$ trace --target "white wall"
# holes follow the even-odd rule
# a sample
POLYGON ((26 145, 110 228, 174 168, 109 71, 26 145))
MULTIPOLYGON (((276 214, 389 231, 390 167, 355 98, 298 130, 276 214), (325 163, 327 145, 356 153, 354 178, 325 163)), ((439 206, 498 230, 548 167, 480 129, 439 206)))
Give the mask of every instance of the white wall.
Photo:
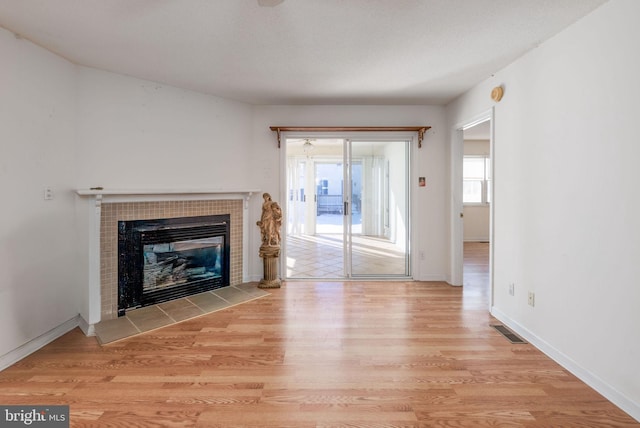
MULTIPOLYGON (((270 193, 275 200, 282 204, 281 173, 284 168, 280 150, 278 150, 275 133, 270 130, 269 126, 408 126, 427 125, 433 127, 425 134, 422 149, 414 149, 414 160, 411 184, 414 195, 413 201, 414 215, 412 227, 412 242, 417 253, 424 252, 424 261, 416 260, 417 264, 414 268, 414 278, 426 280, 444 280, 448 264, 446 253, 441 249, 447 245, 448 232, 445 226, 447 201, 446 152, 444 109, 440 107, 420 106, 255 106, 254 111, 253 142, 254 146, 251 151, 252 167, 259 179, 261 189, 270 193), (422 188, 417 187, 417 176, 426 176, 427 186, 422 188)), ((252 272, 261 272, 260 259, 253 259, 254 264, 251 268, 252 272)), ((259 217, 260 205, 254 201, 252 208, 254 219, 259 217)))
POLYGON ((464 217, 463 216, 464 230, 464 234, 463 238, 465 242, 489 242, 490 238, 490 213, 489 206, 485 205, 465 205, 463 209, 464 217))
POLYGON ((640 157, 637 118, 640 113, 640 52, 638 48, 640 3, 634 0, 613 0, 467 93, 448 107, 447 114, 450 128, 493 106, 489 96, 492 87, 503 83, 506 95, 495 107, 494 154, 495 189, 494 210, 494 314, 517 330, 636 418, 640 420, 640 344, 638 340, 640 289, 640 223, 636 220, 638 190, 637 167, 640 157), (535 291, 535 308, 527 305, 527 291, 535 291), (509 282, 515 282, 515 297, 508 294, 509 282))
POLYGON ((8 353, 77 316, 79 303, 75 266, 76 256, 73 197, 75 161, 75 89, 76 67, 64 60, 0 28, 0 92, 2 100, 0 104, 0 192, 2 196, 2 220, 0 224, 0 326, 0 359, 4 364, 8 353), (43 197, 44 186, 51 186, 54 192, 54 200, 45 201, 43 197))
MULTIPOLYGON (((78 67, 77 93, 78 99, 77 139, 78 143, 77 188, 101 186, 110 189, 211 189, 240 190, 259 189, 260 185, 247 162, 251 145, 252 111, 249 105, 130 77, 84 67, 78 67)), ((82 270, 83 293, 80 314, 87 323, 92 324, 98 321, 93 314, 99 314, 99 308, 90 308, 91 303, 100 300, 89 296, 89 259, 88 254, 92 213, 94 209, 86 198, 77 198, 79 248, 83 249, 82 262, 87 269, 82 270)), ((250 230, 250 235, 256 235, 256 231, 250 230)))
POLYGON ((79 146, 78 185, 85 188, 97 186, 108 188, 251 188, 259 184, 247 164, 251 143, 251 109, 249 105, 116 74, 79 66, 78 95, 78 142, 79 146))

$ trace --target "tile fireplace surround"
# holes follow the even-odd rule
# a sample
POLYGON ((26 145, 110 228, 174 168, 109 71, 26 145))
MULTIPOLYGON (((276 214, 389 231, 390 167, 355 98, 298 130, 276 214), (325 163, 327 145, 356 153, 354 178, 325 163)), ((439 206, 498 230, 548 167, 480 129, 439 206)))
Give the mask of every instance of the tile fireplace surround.
POLYGON ((90 308, 88 333, 92 334, 94 325, 98 322, 117 318, 118 304, 118 221, 155 219, 223 214, 230 214, 231 219, 230 240, 231 265, 230 270, 230 285, 236 285, 245 281, 245 269, 248 245, 248 202, 251 196, 260 192, 256 190, 223 191, 218 190, 123 190, 90 189, 76 191, 80 197, 92 198, 92 216, 90 220, 89 289, 90 308))

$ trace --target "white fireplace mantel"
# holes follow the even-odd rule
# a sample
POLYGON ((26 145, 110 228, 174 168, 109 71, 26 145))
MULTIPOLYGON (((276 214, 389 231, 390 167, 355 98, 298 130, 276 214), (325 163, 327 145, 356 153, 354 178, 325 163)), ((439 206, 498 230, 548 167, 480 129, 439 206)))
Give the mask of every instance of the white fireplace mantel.
POLYGON ((220 188, 214 189, 190 188, 130 189, 112 189, 97 187, 92 188, 77 189, 76 192, 79 196, 95 198, 97 204, 104 202, 136 202, 159 201, 189 200, 234 199, 245 199, 245 208, 252 195, 261 191, 254 189, 224 189, 220 188))
POLYGON ((88 226, 89 251, 88 258, 89 265, 88 280, 89 284, 87 313, 82 314, 85 322, 80 325, 85 334, 94 335, 94 325, 100 321, 101 302, 100 297, 100 227, 102 207, 102 203, 139 202, 185 201, 202 200, 244 200, 243 229, 243 276, 247 277, 248 243, 248 216, 249 200, 254 194, 258 194, 261 190, 251 189, 214 189, 188 188, 178 189, 174 188, 154 189, 113 189, 94 187, 95 188, 76 189, 76 194, 82 199, 90 200, 90 210, 88 226))

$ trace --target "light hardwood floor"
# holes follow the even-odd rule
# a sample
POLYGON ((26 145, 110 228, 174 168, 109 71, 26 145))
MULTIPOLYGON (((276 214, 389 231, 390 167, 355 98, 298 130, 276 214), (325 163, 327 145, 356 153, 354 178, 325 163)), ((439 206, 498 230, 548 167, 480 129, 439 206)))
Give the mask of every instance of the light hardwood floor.
POLYGON ((71 426, 168 427, 487 427, 629 427, 639 424, 529 344, 513 345, 489 326, 494 321, 488 313, 486 285, 481 282, 483 263, 477 262, 476 273, 467 271, 468 285, 462 288, 434 282, 290 282, 263 298, 104 346, 76 329, 0 373, 0 404, 70 404, 71 426))

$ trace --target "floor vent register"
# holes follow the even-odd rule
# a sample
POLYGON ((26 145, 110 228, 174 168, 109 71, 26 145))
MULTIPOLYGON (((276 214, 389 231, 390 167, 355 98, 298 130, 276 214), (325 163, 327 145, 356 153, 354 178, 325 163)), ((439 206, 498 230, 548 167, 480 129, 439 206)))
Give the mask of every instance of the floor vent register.
POLYGON ((506 338, 513 344, 526 344, 527 342, 509 329, 503 325, 491 325, 491 327, 492 327, 500 333, 506 338))

